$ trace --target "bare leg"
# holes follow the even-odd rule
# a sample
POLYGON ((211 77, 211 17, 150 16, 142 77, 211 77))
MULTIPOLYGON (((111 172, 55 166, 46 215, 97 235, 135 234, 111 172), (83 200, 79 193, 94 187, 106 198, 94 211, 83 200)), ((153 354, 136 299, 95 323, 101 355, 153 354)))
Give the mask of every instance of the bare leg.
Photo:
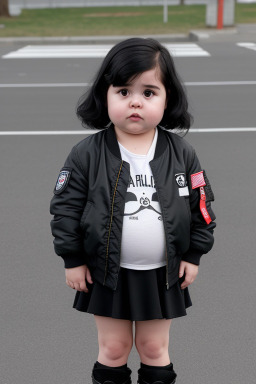
POLYGON ((112 367, 117 367, 126 364, 133 344, 132 322, 128 320, 123 320, 115 319, 108 317, 99 316, 95 316, 95 319, 98 332, 99 353, 98 358, 98 362, 107 366, 112 367))
POLYGON ((135 342, 137 350, 140 356, 141 362, 147 365, 154 366, 165 366, 170 364, 169 351, 168 352, 169 340, 169 335, 171 320, 162 319, 160 320, 140 321, 136 321, 135 326, 136 335, 135 336, 135 342))

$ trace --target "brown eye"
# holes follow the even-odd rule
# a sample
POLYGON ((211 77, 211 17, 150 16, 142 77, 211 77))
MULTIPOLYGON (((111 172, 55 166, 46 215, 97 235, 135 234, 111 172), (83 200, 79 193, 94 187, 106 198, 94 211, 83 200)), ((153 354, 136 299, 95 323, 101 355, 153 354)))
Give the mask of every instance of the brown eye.
POLYGON ((128 95, 128 90, 124 89, 123 89, 119 91, 120 94, 125 97, 126 96, 128 95))
POLYGON ((154 93, 150 90, 146 90, 144 91, 144 95, 146 98, 150 98, 154 93))

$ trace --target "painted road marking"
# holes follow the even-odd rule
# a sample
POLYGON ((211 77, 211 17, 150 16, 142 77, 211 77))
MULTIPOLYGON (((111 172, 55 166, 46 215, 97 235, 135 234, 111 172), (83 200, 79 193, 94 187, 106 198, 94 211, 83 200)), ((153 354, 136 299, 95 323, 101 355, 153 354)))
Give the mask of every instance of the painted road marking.
MULTIPOLYGON (((62 131, 0 131, 0 136, 15 136, 42 135, 81 135, 94 134, 98 132, 99 132, 99 130, 95 130, 85 129, 86 130, 62 131)), ((256 127, 239 127, 235 128, 191 128, 188 132, 195 133, 213 133, 228 132, 232 133, 237 132, 256 132, 256 127)))
MULTIPOLYGON (((91 85, 90 83, 19 83, 13 84, 0 84, 0 88, 36 88, 67 87, 87 87, 91 85)), ((207 86, 236 85, 256 85, 256 81, 216 81, 214 82, 184 82, 184 85, 189 87, 190 86, 207 86)))
POLYGON ((214 82, 185 82, 184 84, 187 86, 211 86, 228 85, 256 85, 256 81, 218 81, 214 82))
POLYGON ((237 47, 238 46, 250 49, 254 51, 256 51, 256 43, 237 43, 237 47))
POLYGON ((89 83, 25 83, 27 84, 21 83, 22 84, 17 83, 15 84, 0 84, 0 88, 39 88, 66 87, 86 87, 92 85, 89 83))
MULTIPOLYGON (((48 58, 104 58, 113 45, 29 45, 19 49, 11 52, 2 56, 2 58, 7 59, 15 59, 48 58)), ((206 57, 211 55, 198 45, 194 43, 190 43, 188 44, 164 44, 173 56, 180 57, 206 57)))

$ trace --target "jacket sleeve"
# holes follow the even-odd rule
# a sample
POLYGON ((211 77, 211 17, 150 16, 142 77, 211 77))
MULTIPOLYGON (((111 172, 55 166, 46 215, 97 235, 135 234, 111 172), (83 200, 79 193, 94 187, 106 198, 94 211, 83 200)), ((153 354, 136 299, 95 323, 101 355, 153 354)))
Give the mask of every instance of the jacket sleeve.
POLYGON ((208 253, 212 248, 214 241, 213 233, 216 226, 215 220, 216 218, 211 206, 211 201, 214 201, 214 196, 208 179, 205 172, 202 169, 196 154, 194 150, 193 155, 192 163, 187 174, 190 194, 190 198, 191 222, 190 245, 189 250, 182 256, 182 260, 198 265, 200 264, 200 259, 202 255, 208 253))
POLYGON ((76 147, 74 147, 67 159, 58 177, 54 191, 54 196, 51 201, 50 208, 50 213, 54 216, 51 222, 51 228, 54 239, 54 247, 56 254, 62 257, 66 268, 71 268, 86 264, 86 257, 83 249, 81 228, 80 227, 80 221, 87 198, 87 186, 88 186, 85 172, 78 156, 76 147))

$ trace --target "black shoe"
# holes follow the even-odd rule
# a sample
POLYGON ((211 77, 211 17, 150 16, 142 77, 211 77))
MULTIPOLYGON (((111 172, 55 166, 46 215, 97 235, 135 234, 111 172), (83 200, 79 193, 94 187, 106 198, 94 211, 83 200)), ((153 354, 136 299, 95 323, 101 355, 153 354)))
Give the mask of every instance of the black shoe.
POLYGON ((111 381, 108 380, 103 382, 104 383, 101 383, 95 380, 95 379, 92 375, 92 383, 95 384, 132 384, 131 379, 132 378, 127 378, 129 379, 124 382, 120 383, 119 383, 111 381))
POLYGON ((101 383, 97 381, 93 378, 93 375, 92 377, 92 383, 95 384, 116 384, 112 381, 108 381, 110 380, 107 381, 104 381, 104 383, 101 383))
MULTIPOLYGON (((139 377, 138 381, 136 382, 139 384, 150 384, 144 380, 143 378, 139 377)), ((155 381, 154 383, 150 383, 152 384, 167 384, 162 381, 155 381)), ((175 384, 176 380, 176 377, 174 380, 168 383, 169 384, 175 384)))

